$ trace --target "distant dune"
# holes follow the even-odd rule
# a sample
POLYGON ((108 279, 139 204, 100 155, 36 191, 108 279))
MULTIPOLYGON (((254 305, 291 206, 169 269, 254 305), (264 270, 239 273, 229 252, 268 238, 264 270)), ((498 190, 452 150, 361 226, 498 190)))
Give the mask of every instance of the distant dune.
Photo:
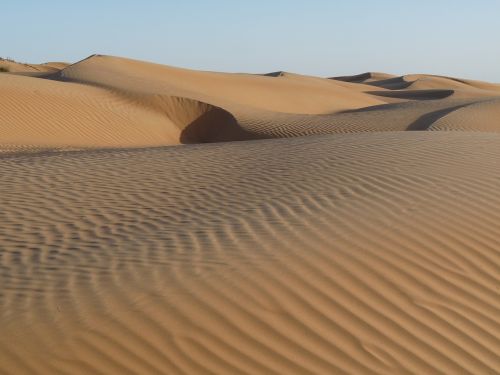
POLYGON ((94 55, 75 64, 53 63, 34 65, 0 60, 0 119, 0 374, 499 374, 500 365, 500 84, 421 74, 400 76, 370 72, 352 76, 321 78, 278 71, 266 74, 236 74, 196 71, 109 56, 94 55))

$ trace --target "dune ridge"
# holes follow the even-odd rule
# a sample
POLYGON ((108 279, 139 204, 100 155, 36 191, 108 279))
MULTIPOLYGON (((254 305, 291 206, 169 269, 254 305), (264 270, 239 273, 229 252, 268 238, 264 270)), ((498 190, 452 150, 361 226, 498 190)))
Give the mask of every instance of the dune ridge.
POLYGON ((267 74, 235 74, 195 71, 110 56, 95 55, 74 64, 13 65, 11 72, 0 73, 0 356, 0 374, 498 374, 500 370, 500 171, 500 85, 439 76, 371 73, 329 79, 278 71, 267 74))

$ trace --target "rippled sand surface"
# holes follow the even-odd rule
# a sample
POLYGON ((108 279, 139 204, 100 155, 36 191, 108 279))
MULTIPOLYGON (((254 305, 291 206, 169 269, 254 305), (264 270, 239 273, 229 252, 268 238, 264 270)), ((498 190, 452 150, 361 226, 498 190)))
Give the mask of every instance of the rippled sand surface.
POLYGON ((500 103, 498 85, 433 76, 392 76, 374 73, 328 79, 278 72, 263 76, 197 72, 112 57, 95 56, 74 65, 56 65, 35 76, 28 72, 0 74, 0 284, 0 374, 497 374, 500 369, 500 103))

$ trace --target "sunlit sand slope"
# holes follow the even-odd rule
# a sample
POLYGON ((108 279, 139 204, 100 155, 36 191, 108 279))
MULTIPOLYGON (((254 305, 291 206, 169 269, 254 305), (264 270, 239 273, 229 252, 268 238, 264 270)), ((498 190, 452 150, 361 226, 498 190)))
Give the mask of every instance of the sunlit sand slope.
POLYGON ((358 108, 385 103, 381 99, 346 87, 332 80, 291 74, 278 77, 256 75, 207 72, 184 69, 117 57, 95 55, 70 66, 53 75, 53 79, 97 85, 129 92, 157 93, 191 98, 226 108, 230 108, 235 105, 242 105, 254 108, 281 112, 302 113, 330 113, 335 111, 358 108))
POLYGON ((6 374, 398 374, 497 374, 500 367, 500 194, 500 134, 466 132, 383 132, 171 147, 136 150, 49 152, 3 156, 0 162, 0 286, 0 372, 6 374))
POLYGON ((8 74, 1 74, 0 79, 0 148, 52 147, 59 148, 124 147, 151 146, 208 141, 239 140, 253 138, 240 128, 230 113, 212 105, 190 99, 157 94, 143 94, 115 91, 104 88, 8 74))

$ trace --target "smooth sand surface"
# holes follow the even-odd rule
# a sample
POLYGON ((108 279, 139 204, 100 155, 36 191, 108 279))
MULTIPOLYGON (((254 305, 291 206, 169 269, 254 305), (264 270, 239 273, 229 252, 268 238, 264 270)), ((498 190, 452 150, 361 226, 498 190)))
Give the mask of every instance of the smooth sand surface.
POLYGON ((500 84, 424 75, 393 76, 376 72, 330 79, 280 72, 259 75, 200 72, 108 56, 92 56, 73 65, 52 63, 34 74, 26 69, 0 75, 0 374, 499 374, 500 362, 500 84))

